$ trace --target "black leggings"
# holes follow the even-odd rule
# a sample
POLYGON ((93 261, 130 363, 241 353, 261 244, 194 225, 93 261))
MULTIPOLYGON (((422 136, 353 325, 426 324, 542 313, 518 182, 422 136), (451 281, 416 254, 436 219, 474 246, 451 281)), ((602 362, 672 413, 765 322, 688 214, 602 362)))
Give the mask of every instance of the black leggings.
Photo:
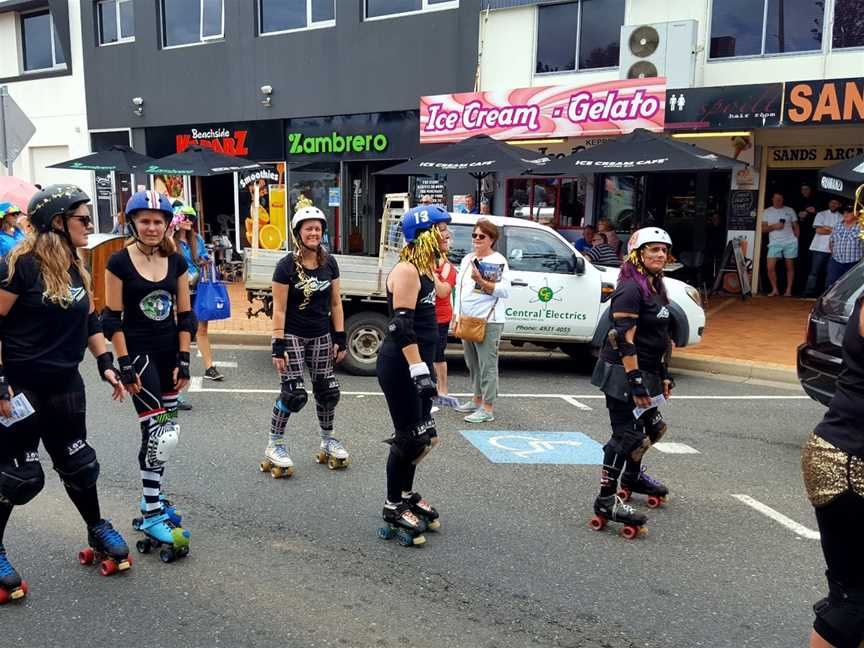
MULTIPOLYGON (((95 460, 95 451, 86 442, 86 404, 83 380, 76 370, 65 384, 47 389, 34 390, 16 387, 13 381, 12 388, 15 394, 23 393, 35 410, 32 415, 13 424, 8 428, 0 428, 0 466, 8 467, 10 464, 38 460, 38 447, 41 440, 52 461, 54 468, 60 475, 77 473, 82 463, 95 460)), ((92 525, 100 522, 101 516, 95 483, 91 484, 77 485, 70 479, 68 484, 64 481, 67 493, 86 523, 92 525)), ((0 544, 13 506, 5 503, 0 503, 0 544)))
POLYGON ((627 401, 620 400, 606 394, 606 403, 609 414, 612 431, 611 439, 604 445, 604 462, 601 478, 601 496, 613 495, 617 490, 618 480, 623 471, 629 480, 638 475, 641 469, 641 459, 633 459, 632 453, 647 444, 646 421, 657 418, 660 412, 655 408, 650 408, 637 419, 632 415, 636 405, 632 398, 627 401))

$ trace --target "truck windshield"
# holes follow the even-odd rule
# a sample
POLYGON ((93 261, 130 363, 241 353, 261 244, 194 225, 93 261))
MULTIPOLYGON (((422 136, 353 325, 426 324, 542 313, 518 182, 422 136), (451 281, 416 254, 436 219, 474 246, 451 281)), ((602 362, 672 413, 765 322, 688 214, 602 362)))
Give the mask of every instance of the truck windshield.
POLYGON ((459 265, 466 254, 472 250, 471 236, 472 228, 470 224, 456 224, 450 223, 449 228, 451 235, 450 249, 448 255, 448 260, 455 265, 459 265))

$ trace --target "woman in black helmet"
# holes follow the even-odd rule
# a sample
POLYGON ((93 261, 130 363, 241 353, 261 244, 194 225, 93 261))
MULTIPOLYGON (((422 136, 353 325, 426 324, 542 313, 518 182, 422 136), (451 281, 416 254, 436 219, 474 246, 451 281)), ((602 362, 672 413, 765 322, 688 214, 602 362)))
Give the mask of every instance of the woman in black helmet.
POLYGON ((84 383, 78 369, 87 347, 96 358, 100 377, 113 386, 113 399, 124 397, 92 301, 89 275, 77 253, 77 248, 86 246, 91 223, 87 194, 73 185, 52 185, 37 193, 30 201, 28 212, 35 233, 27 237, 0 262, 0 302, 2 357, 0 372, 0 416, 16 418, 10 426, 0 428, 0 603, 25 596, 27 587, 8 560, 1 540, 14 506, 26 504, 43 488, 44 476, 37 451, 41 439, 71 500, 87 525, 90 550, 81 551, 82 562, 92 562, 95 554, 101 561, 104 575, 131 566, 125 541, 101 514, 96 485, 100 467, 94 450, 87 442, 84 383))

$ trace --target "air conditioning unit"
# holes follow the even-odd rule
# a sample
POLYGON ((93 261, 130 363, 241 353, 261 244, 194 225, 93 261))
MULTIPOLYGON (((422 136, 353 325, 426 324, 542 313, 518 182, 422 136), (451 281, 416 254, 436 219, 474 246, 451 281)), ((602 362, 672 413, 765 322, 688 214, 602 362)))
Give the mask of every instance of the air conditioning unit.
POLYGON ((694 82, 698 25, 694 19, 661 23, 622 26, 621 31, 619 73, 621 79, 637 78, 666 77, 668 88, 692 87, 694 82))

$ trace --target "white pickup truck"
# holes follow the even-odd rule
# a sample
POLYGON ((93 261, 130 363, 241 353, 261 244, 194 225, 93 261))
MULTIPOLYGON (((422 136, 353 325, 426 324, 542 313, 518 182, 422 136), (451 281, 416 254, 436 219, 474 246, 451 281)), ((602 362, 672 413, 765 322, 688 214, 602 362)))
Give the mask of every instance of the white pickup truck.
MULTIPOLYGON (((560 348, 573 357, 585 357, 591 349, 600 346, 608 331, 608 302, 617 280, 619 269, 593 265, 559 234, 549 227, 517 218, 488 216, 502 231, 496 249, 507 257, 511 272, 512 291, 506 306, 507 317, 503 337, 518 346, 531 343, 547 348, 560 348)), ((342 296, 345 311, 348 354, 343 365, 349 372, 360 375, 374 375, 378 351, 383 340, 388 319, 385 280, 396 261, 401 240, 397 217, 384 218, 379 257, 334 255, 340 267, 342 296)), ((679 347, 697 344, 701 339, 706 321, 698 290, 680 281, 668 277, 665 281, 670 298, 674 343, 679 347)), ((249 315, 272 314, 270 292, 273 270, 285 251, 245 250, 244 277, 249 301, 260 300, 264 305, 249 315)), ((457 265, 471 249, 471 231, 477 215, 453 213, 450 228, 453 236, 449 258, 457 265)))

